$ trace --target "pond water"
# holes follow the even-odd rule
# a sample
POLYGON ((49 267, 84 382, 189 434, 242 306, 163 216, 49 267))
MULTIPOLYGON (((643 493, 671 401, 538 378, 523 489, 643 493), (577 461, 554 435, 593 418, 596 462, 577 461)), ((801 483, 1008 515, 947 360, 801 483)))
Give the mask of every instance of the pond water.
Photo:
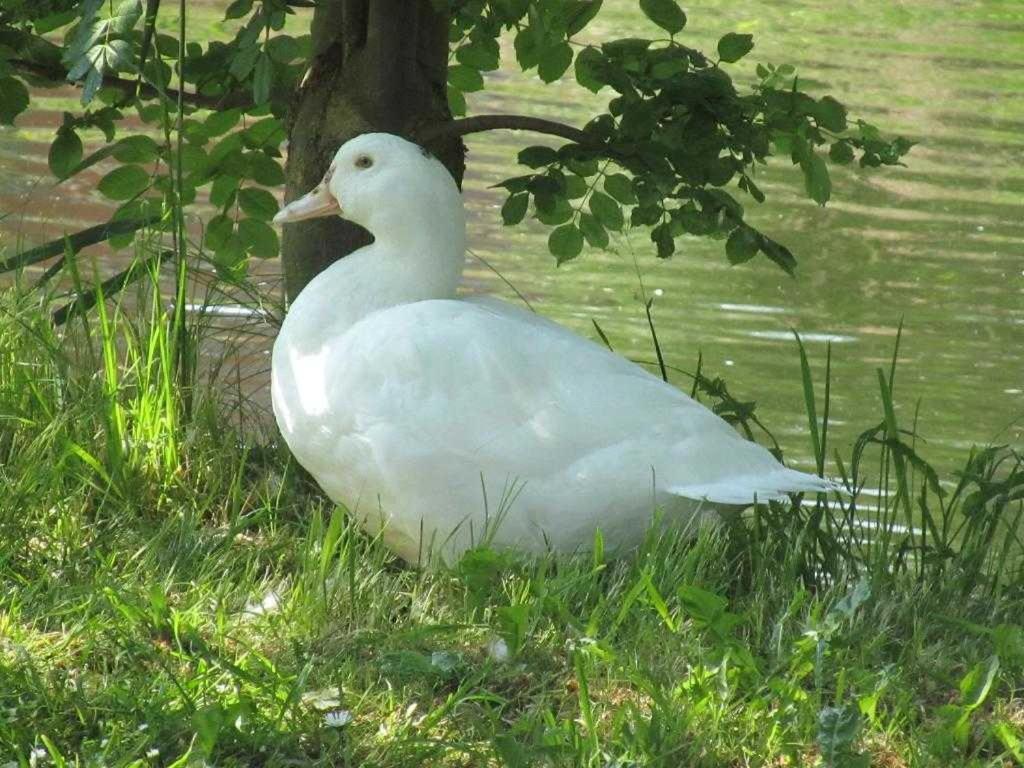
MULTIPOLYGON (((538 139, 525 134, 501 133, 470 138, 466 185, 472 251, 466 285, 520 300, 481 259, 517 288, 537 310, 593 337, 595 319, 619 352, 643 361, 655 358, 640 295, 655 296, 654 313, 660 342, 670 365, 693 371, 700 352, 706 374, 723 376, 739 400, 757 400, 760 414, 798 465, 810 463, 798 357, 791 328, 802 334, 819 384, 823 375, 826 342, 833 343, 831 445, 845 455, 856 434, 882 420, 876 368, 888 366, 901 317, 905 323, 896 386, 900 423, 909 427, 917 411, 922 453, 940 467, 953 468, 973 443, 1024 443, 1024 4, 1017 0, 958 2, 947 0, 780 0, 740 3, 712 0, 691 9, 686 42, 709 51, 726 31, 752 32, 757 48, 733 73, 741 81, 757 61, 795 64, 806 91, 832 94, 850 106, 851 113, 918 142, 904 168, 834 172, 833 202, 822 210, 802 196, 802 179, 783 157, 759 177, 770 201, 761 206, 745 201, 751 220, 792 248, 800 263, 794 279, 763 259, 730 268, 718 243, 686 240, 671 260, 658 262, 644 232, 613 241, 611 252, 585 251, 581 259, 556 269, 546 249, 547 229, 537 223, 503 228, 498 211, 504 195, 488 186, 516 173, 515 152, 538 139)), ((73 94, 53 91, 15 129, 0 133, 0 211, 12 213, 0 223, 6 248, 102 221, 108 208, 89 192, 97 178, 85 175, 51 192, 44 155, 62 106, 73 94)), ((471 111, 539 114, 581 126, 601 103, 569 81, 549 86, 515 71, 513 64, 489 78, 488 91, 471 102, 471 111)), ((592 36, 657 36, 630 0, 607 0, 592 36)), ((103 269, 114 269, 120 256, 104 256, 103 269)))

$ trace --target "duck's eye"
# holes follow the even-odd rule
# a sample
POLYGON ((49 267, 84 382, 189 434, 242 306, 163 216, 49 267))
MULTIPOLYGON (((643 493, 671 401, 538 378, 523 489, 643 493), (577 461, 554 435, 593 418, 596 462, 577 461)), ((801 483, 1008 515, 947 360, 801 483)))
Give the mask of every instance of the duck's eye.
POLYGON ((354 165, 358 168, 364 169, 369 168, 373 165, 373 161, 371 157, 365 155, 357 158, 354 165))

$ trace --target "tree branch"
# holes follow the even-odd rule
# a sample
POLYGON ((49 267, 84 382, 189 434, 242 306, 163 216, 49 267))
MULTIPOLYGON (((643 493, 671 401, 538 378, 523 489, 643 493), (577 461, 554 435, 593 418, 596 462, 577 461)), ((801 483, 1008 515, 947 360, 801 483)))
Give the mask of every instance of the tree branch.
POLYGON ((557 136, 584 146, 600 146, 600 142, 582 130, 562 123, 542 118, 520 115, 497 114, 493 115, 482 115, 458 119, 442 124, 430 126, 418 132, 416 138, 424 144, 440 139, 460 136, 492 130, 522 130, 557 136))
MULTIPOLYGON (((252 106, 252 100, 242 93, 225 94, 221 96, 213 96, 185 91, 182 95, 186 103, 193 106, 211 109, 226 109, 252 106)), ((16 70, 50 81, 56 85, 65 84, 75 84, 67 82, 67 72, 62 68, 45 65, 22 59, 9 59, 8 61, 16 70)), ((104 75, 103 82, 104 86, 111 86, 125 89, 132 93, 138 88, 142 98, 156 98, 160 96, 160 92, 150 85, 126 78, 104 75)), ((163 92, 170 100, 177 100, 179 94, 177 90, 168 88, 163 92)))
POLYGON ((75 316, 93 307, 98 301, 100 296, 107 298, 121 291, 128 285, 141 277, 154 267, 159 266, 164 259, 173 258, 175 253, 169 250, 161 250, 142 261, 133 261, 129 267, 101 283, 99 287, 79 294, 71 301, 54 311, 51 318, 52 322, 56 327, 62 325, 75 316))
POLYGON ((76 252, 82 248, 102 242, 114 236, 127 234, 157 223, 163 218, 159 213, 148 217, 137 219, 114 221, 92 227, 17 254, 0 263, 0 273, 6 272, 34 264, 65 252, 67 245, 76 252))

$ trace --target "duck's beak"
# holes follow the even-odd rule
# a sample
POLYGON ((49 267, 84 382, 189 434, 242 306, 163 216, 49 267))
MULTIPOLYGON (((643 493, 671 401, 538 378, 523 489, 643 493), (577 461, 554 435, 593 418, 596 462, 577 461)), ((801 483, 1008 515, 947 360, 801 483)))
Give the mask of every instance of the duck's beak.
POLYGON ((312 191, 288 204, 275 215, 272 221, 276 224, 291 223, 308 219, 333 215, 342 215, 342 209, 340 203, 330 191, 329 184, 333 169, 330 169, 324 179, 312 191))

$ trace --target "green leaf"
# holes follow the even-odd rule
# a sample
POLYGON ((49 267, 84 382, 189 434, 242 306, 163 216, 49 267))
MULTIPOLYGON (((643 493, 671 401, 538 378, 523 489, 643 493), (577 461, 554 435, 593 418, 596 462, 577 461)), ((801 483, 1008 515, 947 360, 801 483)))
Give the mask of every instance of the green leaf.
POLYGON ((675 253, 675 244, 671 229, 671 225, 667 223, 662 223, 652 229, 651 234, 651 239, 656 245, 658 258, 669 258, 675 253))
POLYGON ((959 685, 964 706, 970 710, 976 709, 985 701, 989 694, 1000 666, 1000 661, 998 655, 992 655, 985 664, 980 663, 971 669, 969 673, 961 680, 959 685))
POLYGON ((500 64, 500 49, 496 39, 489 37, 481 37, 463 45, 456 50, 455 57, 458 62, 477 71, 492 71, 498 68, 500 64))
POLYGON ((796 259, 786 247, 768 237, 760 234, 760 247, 765 256, 782 268, 788 274, 792 276, 794 274, 796 266, 796 259))
POLYGON ((239 188, 239 178, 226 174, 218 174, 214 179, 210 193, 210 202, 215 206, 223 209, 234 202, 239 188))
POLYGON ((524 192, 510 195, 502 207, 501 214, 503 221, 505 225, 514 225, 520 223, 525 216, 528 207, 529 197, 528 193, 524 192))
POLYGON ((536 168, 550 164, 558 159, 557 151, 549 147, 537 145, 525 148, 518 153, 518 162, 532 168, 536 168))
POLYGON ((257 219, 247 218, 241 220, 238 224, 238 236, 246 249, 252 255, 258 258, 273 258, 277 256, 279 251, 279 244, 278 235, 272 227, 263 221, 257 219))
POLYGON ((996 723, 992 729, 993 734, 997 737, 1004 747, 1019 764, 1024 764, 1024 744, 1019 736, 1014 731, 1014 727, 1007 721, 1003 720, 996 723))
POLYGON ((466 114, 467 108, 466 100, 464 94, 458 89, 450 85, 447 88, 447 100, 449 109, 453 116, 461 116, 466 114))
POLYGON ((239 236, 235 233, 227 241, 222 248, 217 249, 214 255, 214 264, 219 276, 229 280, 241 280, 247 272, 248 261, 245 249, 239 236))
POLYGON ((273 83, 273 62, 270 56, 265 52, 260 52, 254 66, 253 83, 253 97, 256 104, 262 104, 269 100, 273 83))
POLYGON ((278 202, 270 192, 258 188, 248 187, 238 191, 238 204, 247 215, 260 220, 269 221, 279 210, 278 202))
POLYGON ((0 81, 0 124, 12 125, 15 118, 29 106, 30 99, 28 90, 21 81, 13 77, 2 77, 0 81))
POLYGON ((85 0, 80 5, 80 20, 74 29, 70 44, 66 48, 61 60, 67 65, 71 65, 82 57, 102 33, 102 25, 98 24, 95 17, 100 7, 104 4, 104 0, 85 0))
POLYGON ((284 184, 285 176, 282 168, 278 161, 262 152, 249 152, 247 158, 250 165, 250 177, 259 184, 266 186, 278 186, 284 184))
POLYGON ((728 33, 719 40, 717 47, 719 57, 722 61, 730 63, 738 61, 753 49, 754 45, 753 40, 753 36, 750 34, 728 33))
POLYGON ((685 27, 687 19, 685 13, 674 0, 640 0, 640 7, 644 14, 653 22, 673 35, 681 31, 685 27))
POLYGON ((261 52, 260 48, 256 44, 238 49, 232 49, 234 54, 229 65, 229 73, 240 81, 244 81, 252 71, 261 52))
POLYGON ((248 14, 251 10, 255 0, 234 0, 228 7, 225 12, 225 20, 240 18, 248 14))
POLYGON ((295 38, 288 35, 275 35, 268 40, 266 46, 267 53, 273 60, 283 64, 287 64, 301 56, 301 49, 299 43, 295 38))
POLYGON ((813 114, 817 123, 822 127, 832 132, 841 132, 847 130, 847 111, 845 106, 830 96, 825 96, 817 102, 813 110, 813 114))
POLYGON ((33 20, 33 29, 37 35, 45 35, 74 21, 78 17, 74 9, 70 9, 66 11, 59 11, 33 20))
POLYGON ((232 219, 225 215, 221 214, 213 217, 207 224, 205 236, 205 244, 207 248, 218 251, 225 247, 233 233, 234 225, 232 219))
POLYGON ((216 136, 224 134, 237 124, 241 116, 241 109, 234 108, 228 110, 211 112, 209 116, 205 119, 204 125, 209 136, 216 136))
POLYGON ((592 46, 588 46, 577 55, 575 61, 575 76, 578 84, 595 93, 607 84, 602 77, 601 69, 605 63, 605 57, 598 49, 592 46))
POLYGON ((568 221, 573 217, 574 211, 566 198, 561 195, 544 195, 540 194, 535 197, 535 214, 537 219, 550 226, 558 225, 568 221))
POLYGON ((567 223, 557 227, 550 234, 548 241, 549 250, 556 258, 558 264, 575 258, 581 253, 583 245, 583 234, 577 226, 571 223, 567 223))
POLYGON ((854 707, 825 707, 819 712, 817 741, 826 765, 831 766, 840 765, 842 760, 849 752, 858 734, 860 727, 860 714, 854 707))
POLYGON ((519 21, 527 12, 529 5, 529 0, 492 0, 490 4, 505 24, 512 25, 519 21))
POLYGON ((609 243, 609 236, 605 228, 595 216, 589 213, 583 212, 580 217, 579 226, 586 240, 591 246, 603 249, 607 247, 609 243))
POLYGON ((526 71, 537 65, 539 56, 539 51, 537 47, 536 38, 531 29, 527 27, 519 31, 514 40, 514 49, 516 54, 516 58, 522 70, 526 71))
POLYGON ((568 4, 567 12, 566 35, 568 37, 574 36, 584 29, 596 16, 601 8, 603 0, 576 0, 576 2, 568 4))
POLYGON ((760 251, 760 243, 757 234, 748 227, 742 225, 733 230, 726 243, 726 252, 729 262, 734 265, 740 264, 750 260, 760 251))
POLYGON ((720 618, 726 614, 728 606, 728 600, 722 596, 691 584, 683 584, 676 590, 684 609, 691 617, 701 624, 707 627, 717 624, 720 618))
POLYGON ((77 133, 71 128, 62 127, 58 131, 55 139, 51 145, 48 157, 48 163, 52 173, 59 179, 64 179, 71 176, 76 167, 81 161, 83 154, 83 145, 77 133))
POLYGON ((624 217, 620 205, 607 194, 596 190, 592 192, 588 203, 590 210, 606 228, 620 231, 624 224, 624 217))
POLYGON ((564 192, 567 199, 578 199, 585 196, 589 188, 586 180, 582 177, 575 174, 570 174, 564 178, 564 192))
POLYGON ((820 205, 824 206, 830 198, 831 186, 830 178, 827 166, 823 158, 811 150, 800 164, 804 174, 807 194, 820 205))
POLYGON ((460 65, 450 66, 448 70, 448 81, 451 85, 464 93, 482 90, 484 86, 484 79, 480 72, 472 67, 461 64, 460 65))
MULTIPOLYGON (((183 172, 186 174, 202 177, 205 173, 209 166, 209 158, 205 150, 198 146, 185 143, 182 147, 181 152, 181 164, 183 172)), ((172 161, 175 165, 171 167, 176 167, 177 159, 177 153, 172 154, 172 161)))
POLYGON ((829 155, 832 161, 842 165, 850 163, 854 158, 854 151, 850 144, 843 139, 832 144, 830 148, 829 155))
POLYGON ((553 46, 550 46, 540 51, 538 62, 538 74, 544 82, 549 83, 559 79, 566 71, 572 63, 573 53, 571 46, 565 42, 561 42, 553 46))
POLYGON ((209 142, 210 136, 204 123, 189 118, 183 121, 182 132, 183 137, 188 143, 199 145, 203 145, 209 142))
POLYGON ((685 73, 688 68, 688 58, 684 55, 678 57, 665 59, 658 61, 651 66, 651 76, 658 80, 671 80, 685 73))
POLYGON ((275 117, 268 117, 252 124, 245 129, 242 135, 247 139, 248 144, 253 147, 269 146, 275 148, 279 146, 286 136, 280 120, 275 117))
POLYGON ((107 23, 107 30, 110 34, 123 35, 133 30, 142 15, 142 5, 141 0, 124 0, 117 7, 107 23))
POLYGON ((620 173, 607 175, 603 185, 606 192, 622 204, 636 204, 637 200, 631 179, 625 175, 620 173))
POLYGON ((113 147, 112 154, 121 163, 144 163, 153 161, 158 156, 160 148, 156 141, 145 135, 135 135, 122 138, 113 147))
POLYGON ((749 193, 757 202, 762 203, 765 201, 765 195, 751 178, 746 175, 742 175, 739 182, 739 187, 749 193))
POLYGON ((138 165, 125 165, 111 171, 100 180, 97 188, 104 196, 116 201, 125 201, 144 191, 150 185, 150 175, 145 169, 138 165))

